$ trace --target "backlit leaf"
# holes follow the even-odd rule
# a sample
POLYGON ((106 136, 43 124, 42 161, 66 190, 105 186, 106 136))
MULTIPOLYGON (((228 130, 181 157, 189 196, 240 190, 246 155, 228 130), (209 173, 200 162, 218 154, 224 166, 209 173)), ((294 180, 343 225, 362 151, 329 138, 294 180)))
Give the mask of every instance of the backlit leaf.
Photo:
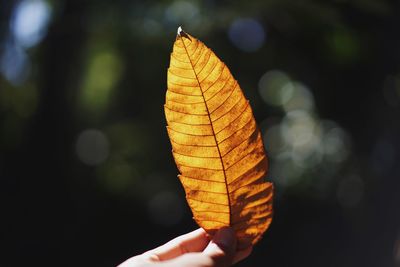
POLYGON ((165 112, 168 125, 168 132, 172 146, 174 159, 180 172, 179 178, 184 187, 187 200, 192 210, 196 222, 210 234, 224 226, 230 226, 235 229, 239 242, 243 246, 256 243, 269 226, 272 219, 272 203, 273 187, 271 183, 264 181, 268 166, 261 135, 254 118, 249 102, 244 96, 238 82, 234 79, 226 65, 207 47, 200 41, 179 29, 173 48, 168 71, 168 89, 166 95, 165 112))

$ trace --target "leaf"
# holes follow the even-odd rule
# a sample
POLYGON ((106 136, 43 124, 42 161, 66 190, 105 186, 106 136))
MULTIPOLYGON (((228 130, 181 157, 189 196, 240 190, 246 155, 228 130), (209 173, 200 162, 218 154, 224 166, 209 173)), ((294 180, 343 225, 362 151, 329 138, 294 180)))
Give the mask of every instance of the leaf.
POLYGON ((239 242, 243 246, 256 243, 269 226, 272 219, 272 184, 264 181, 268 166, 261 135, 254 118, 249 102, 244 96, 240 87, 225 64, 207 47, 200 41, 179 29, 173 48, 168 73, 168 89, 166 93, 165 113, 168 125, 167 129, 172 146, 174 159, 181 174, 178 176, 185 189, 187 200, 192 210, 196 222, 210 234, 224 226, 234 227, 239 242))

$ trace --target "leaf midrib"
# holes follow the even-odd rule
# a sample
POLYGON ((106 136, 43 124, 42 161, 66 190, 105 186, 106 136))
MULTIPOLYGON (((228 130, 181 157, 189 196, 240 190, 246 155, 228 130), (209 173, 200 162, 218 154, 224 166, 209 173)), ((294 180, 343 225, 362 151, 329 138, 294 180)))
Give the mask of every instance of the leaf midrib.
MULTIPOLYGON (((211 118, 207 102, 205 99, 204 92, 196 72, 192 61, 188 52, 182 36, 179 36, 180 38, 188 58, 195 77, 200 89, 203 100, 206 108, 207 114, 211 127, 213 135, 217 149, 222 168, 223 173, 225 182, 226 192, 228 200, 229 223, 229 226, 231 226, 232 218, 232 212, 230 194, 229 194, 227 178, 225 167, 222 159, 222 155, 218 144, 214 128, 211 118)), ((205 64, 209 63, 207 61, 205 64)))

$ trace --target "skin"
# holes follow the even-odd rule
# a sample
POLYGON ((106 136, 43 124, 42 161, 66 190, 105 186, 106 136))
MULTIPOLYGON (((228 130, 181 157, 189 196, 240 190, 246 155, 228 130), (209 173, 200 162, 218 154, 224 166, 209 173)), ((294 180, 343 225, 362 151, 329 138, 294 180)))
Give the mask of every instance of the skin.
POLYGON ((180 236, 157 248, 148 251, 140 255, 132 257, 121 264, 117 267, 225 267, 230 266, 250 255, 252 247, 241 250, 237 250, 237 243, 234 231, 230 227, 221 228, 211 240, 208 234, 201 228, 187 234, 180 236))

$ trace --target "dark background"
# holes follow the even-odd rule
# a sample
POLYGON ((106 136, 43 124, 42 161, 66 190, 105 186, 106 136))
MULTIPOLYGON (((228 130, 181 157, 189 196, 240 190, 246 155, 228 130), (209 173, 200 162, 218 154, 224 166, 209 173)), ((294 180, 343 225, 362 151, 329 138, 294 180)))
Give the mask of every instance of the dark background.
POLYGON ((87 1, 1 0, 0 5, 0 215, 0 266, 114 266, 131 256, 145 251, 196 228, 179 182, 166 131, 163 107, 166 88, 166 73, 177 27, 182 24, 185 30, 205 42, 228 65, 249 99, 263 134, 271 165, 268 177, 276 186, 273 223, 250 257, 237 266, 400 266, 400 97, 400 5, 398 1, 373 0, 301 1, 272 0, 256 1, 87 1))

